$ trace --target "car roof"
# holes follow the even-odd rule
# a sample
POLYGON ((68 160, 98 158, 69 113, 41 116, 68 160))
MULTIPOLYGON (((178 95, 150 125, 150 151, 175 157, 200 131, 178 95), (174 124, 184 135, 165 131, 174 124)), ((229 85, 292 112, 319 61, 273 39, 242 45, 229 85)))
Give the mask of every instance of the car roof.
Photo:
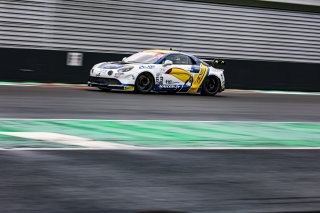
POLYGON ((169 54, 177 53, 189 56, 190 57, 194 60, 196 61, 200 60, 198 58, 192 55, 184 53, 185 52, 181 52, 174 50, 162 50, 157 49, 153 50, 146 50, 142 52, 152 52, 157 53, 164 54, 168 55, 169 54))
POLYGON ((178 53, 178 51, 170 50, 146 50, 143 52, 152 52, 165 54, 174 53, 178 53))
POLYGON ((146 50, 142 52, 151 52, 163 54, 168 54, 177 53, 185 55, 196 58, 195 56, 182 52, 174 50, 161 50, 157 49, 159 50, 146 50))

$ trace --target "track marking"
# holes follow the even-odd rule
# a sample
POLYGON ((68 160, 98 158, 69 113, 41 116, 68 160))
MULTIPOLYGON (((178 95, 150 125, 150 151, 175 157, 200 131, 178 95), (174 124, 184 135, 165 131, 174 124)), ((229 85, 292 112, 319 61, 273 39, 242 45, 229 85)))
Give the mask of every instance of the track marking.
POLYGON ((0 132, 0 134, 5 135, 23 138, 37 140, 49 142, 59 143, 67 145, 73 145, 77 146, 90 148, 105 149, 134 149, 137 147, 133 146, 120 144, 103 141, 97 141, 86 138, 56 133, 44 132, 0 132))
POLYGON ((47 118, 49 119, 43 118, 0 118, 0 121, 15 121, 13 120, 22 121, 95 121, 116 122, 159 122, 178 123, 176 122, 185 123, 244 123, 249 124, 253 123, 280 124, 287 124, 285 123, 294 124, 320 124, 320 121, 271 121, 257 120, 253 120, 247 121, 249 120, 168 120, 164 119, 160 120, 156 120, 152 119, 148 120, 143 120, 131 119, 133 120, 125 119, 85 119, 87 118, 79 119, 57 119, 47 118))
POLYGON ((13 86, 30 87, 53 87, 70 88, 91 88, 84 84, 77 84, 59 83, 48 83, 30 82, 0 82, 0 86, 13 86))
POLYGON ((62 148, 68 148, 72 149, 77 148, 100 149, 108 149, 150 150, 233 150, 242 149, 246 150, 273 149, 320 149, 320 131, 319 127, 320 123, 303 123, 261 122, 226 122, 210 121, 198 123, 202 121, 185 121, 181 122, 173 121, 168 122, 160 121, 151 121, 141 122, 130 120, 115 120, 114 122, 105 120, 65 120, 59 121, 55 119, 53 121, 40 120, 36 119, 32 120, 8 120, 0 121, 0 135, 7 135, 0 138, 0 146, 3 141, 3 147, 7 149, 15 148, 22 149, 56 148, 61 146, 51 146, 50 144, 57 143, 63 144, 62 148), (11 139, 12 143, 6 139, 7 136, 16 137, 37 141, 36 145, 19 142, 18 138, 11 139), (39 145, 39 141, 46 141, 52 143, 44 143, 39 145), (44 132, 33 131, 40 129, 44 132), (67 147, 71 145, 77 147, 67 147))
POLYGON ((223 92, 229 93, 233 93, 250 94, 254 93, 256 94, 260 93, 265 94, 272 94, 289 95, 310 95, 319 96, 320 94, 320 92, 313 92, 295 91, 289 91, 271 90, 250 90, 232 89, 227 89, 223 92))
POLYGON ((55 133, 45 132, 0 132, 0 134, 29 139, 37 140, 41 141, 59 143, 67 145, 73 145, 81 147, 69 148, 13 148, 0 148, 1 151, 8 150, 32 151, 41 150, 45 151, 64 150, 139 150, 144 151, 146 150, 151 151, 164 150, 162 151, 187 150, 320 150, 320 147, 236 147, 232 146, 220 147, 153 147, 133 146, 114 143, 103 141, 97 141, 86 138, 55 133))
POLYGON ((227 150, 320 150, 320 147, 202 147, 198 148, 200 147, 191 148, 193 147, 183 148, 175 148, 167 147, 169 148, 163 147, 158 148, 156 147, 138 147, 126 148, 122 148, 118 147, 120 148, 0 148, 0 151, 60 151, 64 150, 68 151, 85 150, 106 150, 104 151, 111 150, 125 150, 146 151, 167 151, 198 150, 218 150, 216 151, 222 150, 220 151, 227 150))

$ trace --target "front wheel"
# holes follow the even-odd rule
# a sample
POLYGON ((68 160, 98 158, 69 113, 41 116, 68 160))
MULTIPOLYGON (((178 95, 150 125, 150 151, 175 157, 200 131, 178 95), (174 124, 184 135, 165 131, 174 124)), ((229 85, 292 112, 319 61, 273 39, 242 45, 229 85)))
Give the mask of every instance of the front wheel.
POLYGON ((147 93, 151 91, 154 87, 155 83, 152 75, 148 73, 142 73, 137 77, 135 85, 135 91, 138 93, 147 93))
POLYGON ((215 76, 208 76, 203 83, 202 91, 201 93, 202 95, 211 96, 215 96, 218 92, 220 88, 220 80, 215 76))

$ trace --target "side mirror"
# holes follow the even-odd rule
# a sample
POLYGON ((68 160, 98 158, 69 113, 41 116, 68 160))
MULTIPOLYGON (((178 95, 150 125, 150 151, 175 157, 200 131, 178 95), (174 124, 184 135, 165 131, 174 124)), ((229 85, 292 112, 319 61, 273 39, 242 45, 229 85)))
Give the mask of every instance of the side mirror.
POLYGON ((170 60, 166 60, 163 65, 164 66, 168 66, 173 64, 174 63, 170 60))
POLYGON ((125 60, 128 58, 126 57, 125 57, 121 60, 125 62, 125 60))

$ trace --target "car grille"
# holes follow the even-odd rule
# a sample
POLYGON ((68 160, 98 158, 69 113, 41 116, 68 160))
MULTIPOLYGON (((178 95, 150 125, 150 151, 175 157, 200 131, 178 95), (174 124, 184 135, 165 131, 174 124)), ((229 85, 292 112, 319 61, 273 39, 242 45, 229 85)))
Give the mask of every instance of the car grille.
POLYGON ((92 83, 100 84, 109 85, 121 85, 120 81, 116 79, 112 78, 108 78, 94 77, 90 77, 89 80, 92 83))

